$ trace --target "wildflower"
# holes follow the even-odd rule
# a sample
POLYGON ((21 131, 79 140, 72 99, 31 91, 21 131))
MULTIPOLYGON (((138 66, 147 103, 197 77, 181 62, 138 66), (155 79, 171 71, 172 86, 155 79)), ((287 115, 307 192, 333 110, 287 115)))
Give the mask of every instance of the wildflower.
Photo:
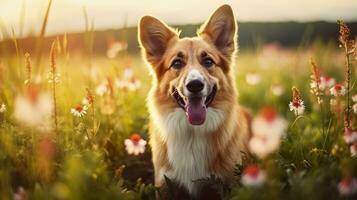
POLYGON ((115 86, 119 89, 121 89, 131 91, 135 91, 141 87, 141 83, 140 80, 134 79, 128 81, 128 80, 121 79, 117 79, 115 82, 115 86))
POLYGON ((248 166, 244 169, 241 181, 244 186, 257 187, 262 185, 265 181, 266 177, 265 172, 260 169, 257 165, 256 165, 253 164, 248 166))
POLYGON ((27 194, 23 187, 21 186, 17 188, 17 190, 13 195, 13 199, 16 200, 26 200, 27 198, 27 194))
POLYGON ((353 157, 357 157, 357 142, 356 142, 350 146, 350 150, 352 158, 353 157))
POLYGON ((145 147, 147 143, 144 139, 142 139, 140 135, 135 133, 131 135, 129 139, 125 139, 124 143, 126 147, 126 152, 127 150, 128 154, 132 154, 137 155, 141 154, 145 152, 145 147))
POLYGON ((327 76, 321 76, 321 85, 323 88, 323 89, 327 88, 331 88, 332 87, 336 84, 336 80, 334 78, 327 76))
POLYGON ((346 90, 345 86, 344 86, 341 84, 335 84, 335 86, 333 86, 330 90, 330 92, 332 95, 337 97, 338 96, 344 96, 346 94, 346 90))
POLYGON ((284 92, 285 91, 284 87, 280 84, 273 84, 271 87, 271 88, 273 95, 277 96, 281 96, 284 92))
POLYGON ((246 76, 246 80, 249 85, 256 85, 260 83, 261 81, 261 76, 259 74, 255 73, 248 73, 246 76))
POLYGON ((75 108, 71 108, 71 112, 74 116, 79 117, 83 117, 87 112, 88 106, 86 105, 82 105, 81 104, 77 105, 75 108))
POLYGON ((349 196, 353 194, 357 191, 357 178, 347 177, 340 181, 340 183, 338 185, 338 190, 341 196, 349 196))
POLYGON ((278 149, 280 145, 280 141, 281 137, 285 134, 286 127, 287 127, 286 121, 277 114, 273 109, 268 107, 263 109, 252 121, 252 129, 253 135, 249 143, 249 148, 251 152, 255 154, 260 158, 264 158, 268 155, 274 152, 278 149))
POLYGON ((132 78, 134 74, 134 72, 132 68, 130 67, 128 67, 124 69, 123 78, 126 80, 128 80, 132 78))
POLYGON ((102 96, 107 95, 105 94, 111 95, 113 91, 112 85, 112 81, 108 78, 108 79, 102 81, 101 84, 98 85, 96 89, 96 94, 100 96, 102 96))
POLYGON ((344 135, 343 137, 345 141, 347 144, 351 144, 357 142, 357 131, 353 130, 350 128, 345 128, 344 135))
POLYGON ((355 103, 352 107, 352 108, 355 114, 356 112, 357 114, 357 103, 355 103))
POLYGON ((353 102, 357 102, 357 94, 356 94, 351 97, 353 102))
POLYGON ((37 87, 30 85, 26 90, 24 95, 17 97, 15 101, 15 106, 14 115, 17 120, 25 125, 30 126, 36 128, 48 128, 49 122, 48 120, 52 113, 53 109, 53 103, 52 99, 50 95, 46 93, 41 93, 37 87))
MULTIPOLYGON (((322 86, 321 73, 319 67, 315 64, 313 60, 311 58, 312 71, 310 87, 311 87, 311 91, 317 98, 318 104, 321 104, 322 102, 320 95, 322 94, 322 90, 324 89, 322 86)), ((290 110, 292 110, 292 106, 290 106, 290 110)))
POLYGON ((6 111, 7 110, 5 105, 3 102, 0 107, 0 113, 2 113, 6 111))
POLYGON ((293 98, 291 102, 289 104, 290 111, 294 111, 295 115, 298 115, 296 116, 303 114, 303 113, 305 109, 304 102, 301 100, 299 91, 297 91, 299 90, 295 87, 292 88, 293 92, 293 98))
POLYGON ((123 41, 114 41, 116 42, 111 42, 109 45, 109 47, 107 51, 107 56, 108 58, 112 58, 116 57, 119 52, 127 49, 128 45, 127 42, 123 41))

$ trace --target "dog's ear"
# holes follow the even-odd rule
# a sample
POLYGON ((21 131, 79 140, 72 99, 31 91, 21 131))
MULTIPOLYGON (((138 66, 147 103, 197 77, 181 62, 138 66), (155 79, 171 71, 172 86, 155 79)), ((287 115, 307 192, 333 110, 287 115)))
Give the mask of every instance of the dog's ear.
POLYGON ((144 51, 144 55, 146 56, 147 61, 153 65, 156 65, 161 59, 167 48, 169 41, 174 38, 178 38, 177 33, 171 28, 164 23, 157 19, 153 17, 149 16, 145 16, 140 19, 138 30, 138 34, 139 42, 144 51))
POLYGON ((233 13, 232 8, 228 5, 223 5, 216 10, 211 16, 201 27, 198 32, 198 35, 205 38, 208 38, 222 54, 228 57, 232 56, 236 49, 236 37, 237 27, 235 19, 233 13))

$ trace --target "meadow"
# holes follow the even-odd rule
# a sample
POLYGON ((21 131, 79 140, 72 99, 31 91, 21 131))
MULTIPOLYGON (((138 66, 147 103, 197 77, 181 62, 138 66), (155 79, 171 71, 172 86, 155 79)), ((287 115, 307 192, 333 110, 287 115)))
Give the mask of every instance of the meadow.
MULTIPOLYGON (((160 199, 169 198, 175 191, 175 186, 169 179, 165 188, 153 187, 153 172, 150 149, 148 145, 148 112, 146 106, 146 96, 151 84, 150 74, 139 53, 127 52, 127 41, 117 40, 110 43, 105 56, 93 54, 90 50, 82 52, 71 52, 66 34, 54 40, 50 49, 43 48, 40 54, 21 52, 15 36, 12 41, 17 53, 0 55, 0 199, 160 199)), ((244 165, 236 165, 236 183, 226 188, 216 176, 199 181, 225 199, 355 199, 357 188, 357 133, 355 120, 357 109, 355 81, 356 51, 353 36, 347 33, 348 28, 340 24, 340 38, 327 42, 317 40, 301 47, 287 48, 275 43, 264 43, 255 49, 240 51, 236 59, 235 70, 240 103, 249 108, 256 118, 268 115, 284 120, 283 134, 274 141, 265 141, 251 146, 252 155, 247 157, 244 165)), ((89 43, 92 32, 88 31, 89 43)))

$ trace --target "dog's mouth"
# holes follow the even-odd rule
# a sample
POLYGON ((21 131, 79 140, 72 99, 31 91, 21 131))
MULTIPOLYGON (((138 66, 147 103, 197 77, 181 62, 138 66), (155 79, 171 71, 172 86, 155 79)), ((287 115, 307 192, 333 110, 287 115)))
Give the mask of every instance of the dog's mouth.
POLYGON ((190 124, 195 125, 201 125, 205 122, 207 109, 208 107, 212 102, 213 101, 217 91, 217 87, 218 86, 214 85, 209 95, 207 96, 200 96, 184 97, 180 95, 176 88, 173 88, 173 91, 172 95, 176 101, 179 106, 183 109, 184 109, 188 120, 190 124))

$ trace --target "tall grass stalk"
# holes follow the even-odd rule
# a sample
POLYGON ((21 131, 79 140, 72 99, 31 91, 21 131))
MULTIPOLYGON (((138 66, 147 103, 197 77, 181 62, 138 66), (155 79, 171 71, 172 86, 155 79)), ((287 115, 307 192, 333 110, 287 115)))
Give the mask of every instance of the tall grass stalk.
POLYGON ((39 66, 41 62, 42 51, 43 47, 42 47, 46 31, 48 20, 49 15, 51 6, 52 4, 52 0, 49 0, 48 3, 47 7, 43 20, 41 28, 41 30, 37 43, 36 57, 37 56, 36 60, 36 64, 39 66))
POLYGON ((351 70, 350 55, 354 54, 353 44, 354 46, 354 41, 350 39, 350 33, 351 33, 350 29, 347 25, 347 24, 340 20, 338 21, 339 27, 339 40, 341 44, 341 46, 344 50, 345 58, 345 78, 347 94, 346 95, 346 103, 344 115, 344 127, 346 128, 350 128, 351 114, 351 99, 350 101, 351 94, 350 96, 351 88, 351 70))
POLYGON ((25 64, 26 70, 25 68, 26 72, 26 79, 25 84, 30 85, 31 83, 31 74, 32 70, 31 65, 30 55, 27 51, 27 53, 25 53, 25 64))
POLYGON ((56 92, 57 74, 56 58, 57 56, 57 40, 55 40, 52 44, 50 54, 50 58, 51 70, 50 77, 52 85, 53 106, 54 108, 54 116, 55 132, 56 134, 58 129, 57 112, 57 103, 56 92))

